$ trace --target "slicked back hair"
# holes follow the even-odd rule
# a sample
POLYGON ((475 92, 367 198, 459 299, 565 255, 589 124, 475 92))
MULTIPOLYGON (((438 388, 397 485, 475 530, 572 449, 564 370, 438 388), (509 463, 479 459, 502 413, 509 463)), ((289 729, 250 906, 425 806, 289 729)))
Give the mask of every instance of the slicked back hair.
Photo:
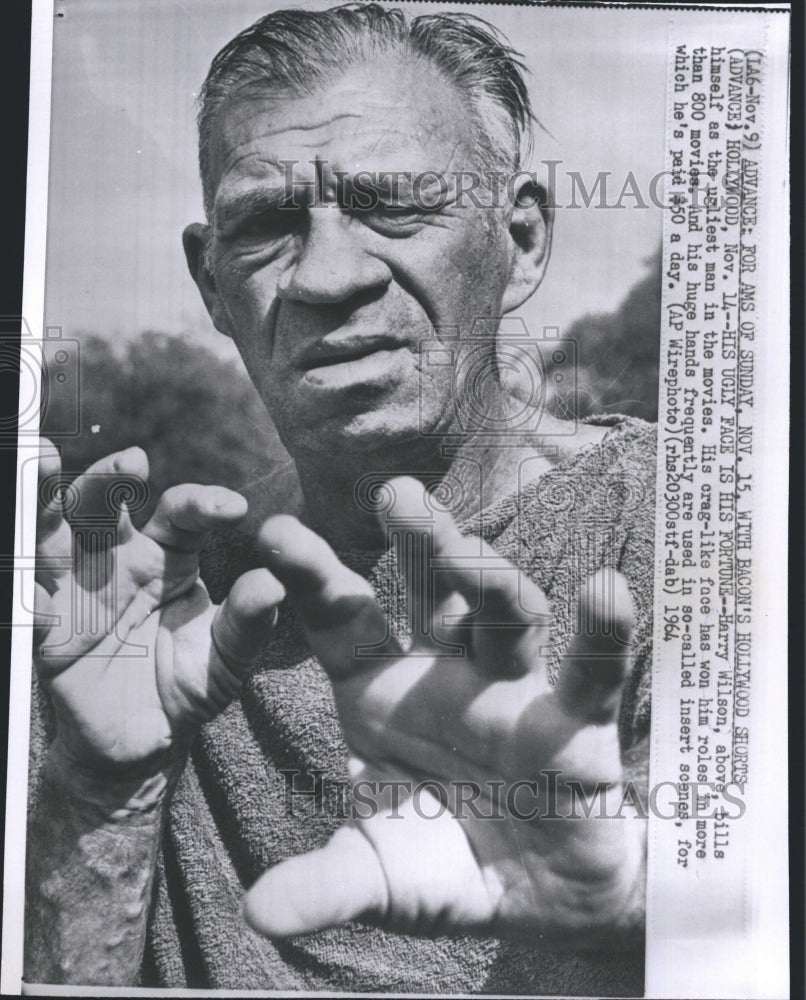
POLYGON ((377 56, 397 52, 429 60, 469 102, 480 167, 517 171, 531 148, 533 115, 524 78, 525 68, 520 56, 491 24, 466 12, 427 14, 408 19, 402 11, 371 3, 352 3, 322 11, 282 10, 268 14, 234 37, 214 58, 198 99, 199 160, 206 212, 210 217, 214 197, 210 174, 210 141, 218 110, 236 88, 258 83, 297 95, 312 94, 350 67, 377 56))

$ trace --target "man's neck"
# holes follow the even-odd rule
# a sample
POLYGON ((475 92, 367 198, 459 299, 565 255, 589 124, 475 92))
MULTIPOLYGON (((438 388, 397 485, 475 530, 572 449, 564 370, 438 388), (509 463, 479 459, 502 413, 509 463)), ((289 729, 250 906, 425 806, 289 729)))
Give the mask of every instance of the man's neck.
POLYGON ((406 447, 372 453, 329 455, 306 455, 295 459, 306 508, 305 521, 336 549, 373 549, 385 546, 385 532, 377 511, 389 497, 382 484, 397 475, 412 475, 434 491, 460 523, 539 476, 579 447, 598 437, 598 429, 582 427, 580 435, 556 435, 556 421, 547 418, 540 435, 519 442, 517 437, 496 438, 476 436, 459 444, 419 440, 406 447))
POLYGON ((305 521, 337 550, 382 548, 386 541, 378 515, 389 496, 385 483, 396 476, 409 475, 431 484, 443 481, 450 473, 452 459, 441 454, 439 442, 418 442, 408 447, 398 447, 392 454, 388 449, 333 455, 308 455, 294 458, 305 503, 305 521))

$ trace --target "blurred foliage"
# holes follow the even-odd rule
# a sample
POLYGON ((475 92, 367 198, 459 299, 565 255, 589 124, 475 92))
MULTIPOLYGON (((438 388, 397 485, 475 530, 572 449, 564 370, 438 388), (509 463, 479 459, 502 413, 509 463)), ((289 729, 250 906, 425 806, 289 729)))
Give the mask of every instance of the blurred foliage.
POLYGON ((214 483, 241 490, 261 479, 288 459, 255 390, 239 363, 223 361, 204 347, 177 337, 148 331, 119 348, 113 348, 108 341, 93 334, 80 338, 78 421, 74 418, 75 395, 71 387, 62 388, 52 380, 41 427, 43 435, 51 437, 60 448, 64 473, 80 473, 102 456, 137 444, 146 451, 150 464, 150 500, 140 519, 151 513, 156 500, 167 487, 183 482, 214 483), (77 426, 79 434, 61 435, 63 428, 77 426))
MULTIPOLYGON (((52 378, 42 418, 42 432, 60 445, 64 473, 75 475, 106 454, 137 444, 145 450, 150 460, 150 501, 137 520, 150 516, 156 500, 167 487, 183 482, 218 483, 251 495, 271 485, 276 509, 291 509, 297 486, 284 451, 258 396, 240 364, 223 360, 197 343, 153 331, 113 348, 108 340, 91 334, 80 338, 80 386, 59 384, 52 378), (77 434, 63 434, 64 428, 79 429, 77 434)), ((579 361, 577 377, 577 416, 611 411, 656 420, 660 321, 661 253, 647 262, 647 274, 633 287, 615 313, 584 316, 570 327, 567 338, 576 342, 579 361)), ((555 397, 554 408, 561 415, 574 404, 569 398, 555 397)))
MULTIPOLYGON (((621 413, 656 422, 660 341, 662 256, 660 249, 646 262, 647 272, 629 292, 619 307, 612 313, 587 315, 574 322, 568 330, 567 339, 576 342, 579 362, 577 372, 577 416, 582 417, 599 413, 621 413)), ((568 413, 573 404, 571 400, 558 396, 555 400, 555 407, 559 415, 568 413)))

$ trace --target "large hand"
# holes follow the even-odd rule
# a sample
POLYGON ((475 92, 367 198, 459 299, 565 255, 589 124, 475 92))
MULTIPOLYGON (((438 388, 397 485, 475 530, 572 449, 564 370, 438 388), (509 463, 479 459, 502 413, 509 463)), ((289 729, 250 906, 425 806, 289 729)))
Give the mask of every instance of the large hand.
POLYGON ((112 501, 122 483, 145 482, 149 468, 145 454, 137 447, 102 459, 74 482, 69 492, 77 501, 81 527, 74 531, 62 515, 62 504, 47 488, 60 474, 58 452, 45 440, 41 450, 37 558, 35 664, 57 712, 57 748, 67 761, 103 780, 147 774, 180 763, 194 728, 219 713, 238 692, 245 672, 271 633, 276 604, 284 597, 282 588, 266 569, 251 572, 238 579, 225 603, 216 609, 198 578, 198 554, 211 530, 236 523, 246 512, 246 503, 239 495, 218 486, 179 486, 166 491, 148 525, 136 531, 123 504, 117 511, 112 501))
MULTIPOLYGON (((357 918, 414 934, 476 933, 581 946, 598 943, 641 922, 643 823, 622 808, 621 819, 598 818, 599 801, 588 818, 571 797, 569 781, 587 794, 604 781, 604 804, 611 817, 620 798, 622 774, 615 717, 628 660, 632 607, 624 580, 612 571, 596 574, 580 597, 578 626, 555 686, 547 678, 548 604, 541 591, 479 539, 462 536, 446 512, 433 514, 433 573, 424 572, 423 557, 403 558, 414 641, 406 651, 389 638, 387 625, 367 583, 342 565, 324 541, 290 518, 271 518, 262 532, 268 563, 302 616, 313 649, 330 676, 346 741, 353 755, 354 790, 361 793, 359 816, 338 830, 324 849, 285 862, 263 875, 245 897, 243 914, 251 925, 272 937, 306 933, 357 918), (366 658, 373 643, 385 657, 366 658), (451 642, 463 655, 449 655, 451 642), (395 807, 390 783, 397 783, 395 807)), ((423 552, 423 489, 413 480, 394 480, 396 523, 415 540, 408 552, 423 552)))

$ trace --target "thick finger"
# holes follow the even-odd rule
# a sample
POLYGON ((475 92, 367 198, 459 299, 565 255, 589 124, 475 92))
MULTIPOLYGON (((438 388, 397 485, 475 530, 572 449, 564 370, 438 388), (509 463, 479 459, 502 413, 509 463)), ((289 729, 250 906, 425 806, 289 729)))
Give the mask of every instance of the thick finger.
POLYGON ((34 626, 34 648, 37 649, 45 640, 53 627, 59 623, 60 617, 50 594, 44 586, 37 581, 35 587, 34 614, 33 618, 34 626))
POLYGON ((543 661, 540 651, 547 640, 545 632, 550 620, 548 602, 541 590, 511 563, 480 538, 462 534, 449 513, 431 496, 425 501, 423 486, 412 478, 398 478, 389 482, 395 497, 394 509, 387 517, 401 535, 414 535, 409 547, 417 552, 419 559, 400 559, 400 568, 407 582, 410 614, 420 629, 414 636, 429 635, 440 645, 444 639, 474 652, 478 660, 493 668, 496 674, 511 677, 542 669, 543 661), (418 534, 425 540, 416 542, 418 534))
POLYGON ((260 531, 259 544, 264 558, 271 570, 285 587, 306 628, 312 649, 331 676, 340 676, 356 669, 363 657, 366 665, 375 665, 373 649, 378 656, 400 655, 400 647, 390 635, 388 625, 367 581, 343 565, 327 543, 295 518, 287 515, 279 515, 269 519, 260 531))
POLYGON ((455 588, 469 603, 473 622, 494 627, 545 625, 548 621, 548 603, 539 588, 481 538, 462 534, 451 515, 432 497, 428 502, 431 513, 431 523, 424 523, 422 514, 423 502, 423 486, 412 477, 400 477, 389 482, 396 495, 395 510, 396 520, 416 530, 433 532, 433 569, 442 589, 455 588))
POLYGON ((61 477, 61 463, 58 451, 48 439, 41 438, 38 469, 37 535, 36 546, 36 581, 50 593, 55 590, 58 580, 70 572, 72 564, 72 533, 63 513, 63 492, 60 487, 61 477))
POLYGON ((144 528, 142 533, 168 548, 188 553, 194 553, 200 551, 211 531, 235 524, 245 516, 248 506, 246 500, 238 494, 224 487, 192 484, 184 484, 167 489, 161 498, 154 515, 144 528))
POLYGON ((265 873, 246 894, 242 902, 242 914, 249 925, 266 936, 278 938, 310 933, 339 925, 357 918, 382 915, 386 910, 388 892, 383 868, 373 847, 356 827, 344 826, 339 829, 324 848, 286 861, 265 873))
MULTIPOLYGON (((433 500, 421 483, 411 477, 401 477, 389 481, 386 486, 392 498, 391 505, 379 513, 379 522, 386 535, 386 546, 394 551, 398 570, 405 584, 407 599, 407 628, 414 639, 427 639, 435 631, 440 631, 441 621, 437 618, 445 601, 454 590, 444 572, 437 572, 434 565, 433 500)), ((467 612, 468 608, 465 601, 454 601, 458 615, 467 612)))
POLYGON ((127 540, 133 531, 127 509, 133 500, 144 502, 148 495, 148 482, 149 468, 147 456, 141 448, 135 446, 106 456, 93 464, 70 484, 65 495, 65 506, 69 505, 71 520, 79 532, 85 527, 92 528, 98 525, 107 525, 111 521, 117 521, 116 540, 119 545, 127 540))
POLYGON ((278 618, 278 606, 285 596, 284 588, 268 570, 263 568, 247 572, 236 581, 227 598, 217 611, 212 626, 212 638, 216 651, 224 664, 232 674, 239 678, 243 677, 272 635, 278 618))
POLYGON ((565 710, 581 718, 600 723, 612 722, 618 710, 622 688, 630 663, 632 647, 633 603, 624 576, 610 568, 604 568, 589 578, 578 599, 576 629, 563 663, 555 690, 565 710))
POLYGON ((39 491, 37 509, 37 541, 42 543, 58 530, 64 522, 62 510, 63 504, 57 486, 61 471, 61 461, 59 453, 55 446, 47 438, 41 438, 39 442, 38 477, 39 491))
POLYGON ((129 540, 134 532, 126 504, 137 497, 144 501, 147 495, 148 463, 144 452, 137 447, 107 456, 95 463, 84 473, 68 484, 62 477, 58 452, 48 439, 40 439, 36 561, 36 581, 53 595, 63 579, 74 569, 82 587, 97 589, 105 584, 108 572, 108 550, 129 540))

